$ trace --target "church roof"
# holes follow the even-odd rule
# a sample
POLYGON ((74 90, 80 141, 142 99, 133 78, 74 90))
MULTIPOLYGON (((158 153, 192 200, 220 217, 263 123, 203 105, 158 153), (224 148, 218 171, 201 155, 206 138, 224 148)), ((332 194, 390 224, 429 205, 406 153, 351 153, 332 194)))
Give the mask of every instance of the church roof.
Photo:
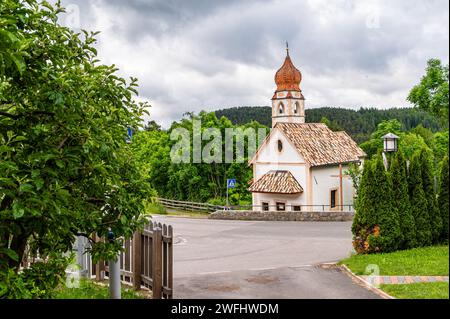
POLYGON ((280 129, 285 136, 290 140, 297 150, 311 166, 320 166, 359 161, 361 157, 367 156, 364 152, 352 139, 346 132, 333 132, 324 123, 297 123, 277 122, 274 127, 280 129))
POLYGON ((293 194, 303 193, 303 189, 295 178, 289 171, 283 170, 272 170, 265 174, 250 186, 249 192, 266 193, 293 194))

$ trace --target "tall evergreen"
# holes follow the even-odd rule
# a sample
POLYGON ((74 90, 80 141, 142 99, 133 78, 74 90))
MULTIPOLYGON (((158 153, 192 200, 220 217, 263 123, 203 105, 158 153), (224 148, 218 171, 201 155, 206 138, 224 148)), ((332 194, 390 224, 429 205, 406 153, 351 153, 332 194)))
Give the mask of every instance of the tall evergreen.
POLYGON ((432 242, 435 243, 439 242, 441 233, 442 225, 442 220, 440 212, 438 206, 436 193, 434 185, 434 179, 432 159, 432 154, 425 149, 420 150, 420 156, 423 188, 427 201, 430 220, 431 231, 432 237, 432 242))
POLYGON ((397 250, 402 239, 402 235, 400 227, 398 211, 393 200, 393 187, 391 178, 389 172, 386 172, 384 164, 381 156, 377 156, 373 168, 373 179, 370 185, 373 185, 373 193, 376 194, 376 200, 374 203, 374 207, 376 214, 376 218, 375 222, 379 229, 379 235, 377 232, 369 237, 369 245, 374 248, 375 251, 387 252, 397 250))
POLYGON ((368 160, 364 162, 363 171, 357 196, 355 203, 355 210, 356 210, 352 225, 353 241, 353 245, 357 253, 364 253, 369 252, 369 245, 367 241, 368 236, 372 233, 375 225, 375 221, 376 213, 374 204, 376 200, 376 196, 373 192, 372 182, 373 178, 373 169, 372 161, 368 160))
POLYGON ((406 161, 402 152, 399 150, 393 155, 389 169, 393 186, 393 198, 394 204, 397 208, 400 227, 403 237, 402 241, 399 248, 404 249, 412 248, 416 246, 416 235, 414 219, 411 210, 408 188, 407 171, 406 161))
POLYGON ((416 232, 417 246, 429 246, 432 242, 432 237, 430 221, 429 208, 423 187, 420 154, 415 153, 412 157, 409 169, 409 177, 408 179, 411 210, 414 220, 416 228, 416 232))
POLYGON ((441 241, 448 242, 449 238, 449 159, 447 155, 443 160, 442 165, 440 184, 439 194, 438 199, 438 205, 443 223, 442 227, 441 236, 441 241))

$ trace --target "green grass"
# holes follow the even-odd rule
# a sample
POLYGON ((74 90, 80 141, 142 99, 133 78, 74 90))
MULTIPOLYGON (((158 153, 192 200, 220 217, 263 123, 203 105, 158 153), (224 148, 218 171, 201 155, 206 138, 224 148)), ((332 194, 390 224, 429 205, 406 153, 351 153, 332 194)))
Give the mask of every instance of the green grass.
POLYGON ((401 299, 449 299, 449 283, 445 282, 437 282, 433 283, 424 283, 402 284, 384 284, 380 286, 381 289, 390 295, 396 298, 401 299))
POLYGON ((431 276, 436 275, 448 276, 449 272, 449 247, 448 246, 441 246, 418 248, 390 253, 363 255, 354 255, 349 258, 342 260, 339 264, 344 264, 354 273, 358 275, 371 274, 365 272, 368 265, 373 264, 377 265, 380 271, 379 275, 416 275, 431 276))
MULTIPOLYGON (((93 283, 91 280, 81 279, 79 288, 69 288, 65 286, 61 286, 55 291, 54 298, 57 299, 109 299, 109 292, 108 287, 93 283)), ((135 292, 130 288, 126 288, 122 287, 122 291, 121 295, 122 299, 144 299, 143 296, 135 292)))

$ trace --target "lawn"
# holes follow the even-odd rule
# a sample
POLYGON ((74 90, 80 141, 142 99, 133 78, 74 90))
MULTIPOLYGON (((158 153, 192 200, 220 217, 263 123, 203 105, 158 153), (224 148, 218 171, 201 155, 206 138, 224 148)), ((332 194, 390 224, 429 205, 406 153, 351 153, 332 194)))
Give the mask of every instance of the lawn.
POLYGON ((399 275, 448 276, 449 272, 449 247, 448 246, 441 246, 418 248, 390 253, 363 255, 354 255, 341 261, 340 264, 345 264, 354 273, 358 275, 370 274, 365 272, 367 266, 373 264, 378 266, 380 271, 379 275, 399 275))
MULTIPOLYGON (((89 280, 84 279, 80 281, 80 288, 69 288, 65 286, 61 286, 55 291, 54 298, 57 299, 109 299, 109 291, 107 286, 100 285, 93 282, 89 280)), ((122 291, 121 295, 122 299, 144 299, 144 296, 134 291, 130 288, 122 287, 122 291)))
POLYGON ((437 282, 433 283, 424 283, 404 284, 400 284, 394 285, 390 284, 386 285, 386 284, 380 286, 381 289, 390 295, 396 298, 401 299, 449 299, 449 283, 443 282, 437 282))

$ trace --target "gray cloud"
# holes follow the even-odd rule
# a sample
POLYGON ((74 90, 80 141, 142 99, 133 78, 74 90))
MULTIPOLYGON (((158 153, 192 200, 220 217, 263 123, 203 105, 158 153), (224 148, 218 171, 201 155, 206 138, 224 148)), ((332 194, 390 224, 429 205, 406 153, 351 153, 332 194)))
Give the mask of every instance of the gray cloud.
POLYGON ((448 63, 449 18, 448 13, 449 5, 446 0, 378 1, 336 0, 331 2, 323 0, 212 1, 202 0, 187 1, 163 0, 84 0, 76 1, 64 0, 65 4, 79 5, 81 27, 99 31, 98 51, 104 63, 117 63, 123 74, 137 76, 140 80, 142 98, 150 101, 152 117, 166 126, 185 112, 239 105, 269 105, 274 88, 273 75, 284 59, 284 41, 288 40, 292 59, 304 75, 302 85, 309 107, 336 105, 347 107, 374 106, 382 108, 408 105, 405 100, 409 89, 421 78, 428 58, 437 57, 448 63))

